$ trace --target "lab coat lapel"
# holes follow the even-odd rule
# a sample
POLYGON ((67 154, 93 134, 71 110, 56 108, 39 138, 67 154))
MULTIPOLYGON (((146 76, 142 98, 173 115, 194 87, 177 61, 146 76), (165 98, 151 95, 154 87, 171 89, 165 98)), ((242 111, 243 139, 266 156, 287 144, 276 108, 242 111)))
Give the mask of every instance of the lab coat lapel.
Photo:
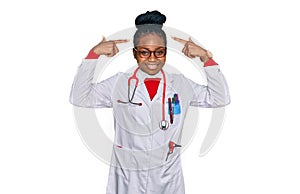
MULTIPOLYGON (((144 99, 148 99, 145 103, 149 104, 158 100, 161 100, 163 92, 163 88, 164 80, 161 71, 154 75, 149 75, 141 70, 139 70, 137 74, 137 75, 139 79, 139 85, 138 87, 142 90, 143 98, 144 99), (151 102, 147 89, 144 83, 145 78, 161 78, 161 80, 157 90, 157 92, 151 102)), ((169 87, 172 85, 173 81, 173 80, 168 73, 164 71, 166 78, 166 94, 167 92, 169 87)))
POLYGON ((150 97, 148 93, 148 91, 144 82, 145 79, 148 78, 161 78, 162 80, 161 72, 158 73, 154 75, 148 75, 148 74, 144 72, 140 69, 137 74, 137 75, 139 79, 139 83, 138 87, 140 88, 143 98, 144 100, 145 98, 145 103, 149 104, 148 105, 156 99, 159 94, 160 90, 161 84, 159 84, 156 95, 154 97, 151 102, 151 100, 150 97))
MULTIPOLYGON (((160 76, 161 80, 158 88, 157 93, 154 97, 152 101, 153 102, 157 101, 161 101, 162 100, 163 90, 164 84, 164 80, 161 72, 160 71, 160 76)), ((166 102, 168 92, 170 87, 171 89, 172 87, 173 79, 168 73, 164 71, 166 78, 166 89, 165 93, 166 93, 165 100, 166 102)))

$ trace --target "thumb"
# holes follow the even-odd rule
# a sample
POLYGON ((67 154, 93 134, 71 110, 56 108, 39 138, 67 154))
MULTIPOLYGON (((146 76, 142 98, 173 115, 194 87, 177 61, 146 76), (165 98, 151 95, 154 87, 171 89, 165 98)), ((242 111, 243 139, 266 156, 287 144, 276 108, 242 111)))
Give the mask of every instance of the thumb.
POLYGON ((193 42, 192 38, 190 37, 189 36, 189 41, 192 42, 193 42))
POLYGON ((105 36, 102 36, 102 41, 101 42, 107 41, 106 40, 105 36))

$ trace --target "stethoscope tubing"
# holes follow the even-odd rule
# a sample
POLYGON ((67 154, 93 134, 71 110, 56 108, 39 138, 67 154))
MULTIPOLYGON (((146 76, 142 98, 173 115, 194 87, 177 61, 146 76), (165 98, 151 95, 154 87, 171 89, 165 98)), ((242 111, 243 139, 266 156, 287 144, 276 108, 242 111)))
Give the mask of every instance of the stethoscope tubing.
MULTIPOLYGON (((142 106, 142 103, 138 103, 134 102, 133 101, 134 96, 139 82, 139 80, 137 76, 137 73, 139 69, 139 66, 134 72, 132 76, 128 78, 128 102, 123 101, 119 100, 116 102, 126 104, 130 103, 134 105, 142 106), (132 95, 130 99, 130 92, 131 80, 135 80, 135 86, 132 95)), ((165 119, 165 101, 166 83, 166 76, 163 70, 161 68, 161 72, 163 76, 163 86, 162 103, 162 118, 161 125, 163 126, 160 126, 162 130, 166 130, 168 127, 168 123, 165 119), (163 124, 164 122, 164 126, 163 124)))

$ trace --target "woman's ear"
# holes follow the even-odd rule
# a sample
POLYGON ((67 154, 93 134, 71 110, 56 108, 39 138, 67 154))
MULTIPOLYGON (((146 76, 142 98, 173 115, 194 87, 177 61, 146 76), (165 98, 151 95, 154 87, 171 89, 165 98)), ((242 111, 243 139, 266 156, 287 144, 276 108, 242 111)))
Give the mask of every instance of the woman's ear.
POLYGON ((135 48, 133 48, 133 54, 135 59, 137 60, 137 52, 135 48))

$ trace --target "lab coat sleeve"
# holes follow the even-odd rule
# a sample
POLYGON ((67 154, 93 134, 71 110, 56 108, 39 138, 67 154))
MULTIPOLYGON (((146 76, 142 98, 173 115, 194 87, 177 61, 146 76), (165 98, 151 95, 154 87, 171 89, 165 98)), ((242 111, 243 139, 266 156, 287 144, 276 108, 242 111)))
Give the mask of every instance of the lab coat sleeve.
POLYGON ((94 72, 97 64, 97 59, 84 59, 82 63, 79 67, 77 73, 73 82, 71 91, 70 96, 70 103, 76 106, 88 108, 108 108, 112 107, 112 94, 113 90, 118 74, 111 77, 98 83, 93 83, 94 72))
POLYGON ((230 96, 228 86, 226 80, 224 76, 220 70, 219 65, 214 65, 216 66, 209 66, 204 68, 205 74, 206 72, 207 82, 207 86, 205 85, 200 85, 190 80, 189 81, 190 84, 194 92, 192 99, 191 98, 190 106, 195 106, 208 108, 212 108, 221 107, 229 104, 230 102, 230 96))

